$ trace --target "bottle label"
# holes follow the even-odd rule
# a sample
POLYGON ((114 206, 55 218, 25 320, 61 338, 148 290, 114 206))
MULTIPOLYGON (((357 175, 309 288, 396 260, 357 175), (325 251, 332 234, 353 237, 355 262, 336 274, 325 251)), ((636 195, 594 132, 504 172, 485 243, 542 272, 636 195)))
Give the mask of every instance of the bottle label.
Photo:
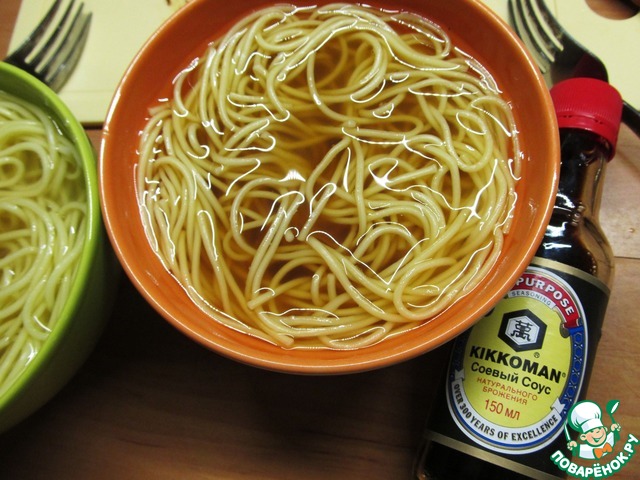
POLYGON ((563 432, 568 410, 576 402, 584 378, 587 354, 587 331, 583 303, 579 298, 601 301, 606 292, 593 282, 586 282, 547 268, 541 268, 532 264, 500 303, 476 325, 457 339, 453 350, 448 377, 447 392, 448 407, 458 427, 474 442, 496 452, 515 454, 531 453, 548 445, 563 432), (571 286, 579 282, 580 296, 571 286))

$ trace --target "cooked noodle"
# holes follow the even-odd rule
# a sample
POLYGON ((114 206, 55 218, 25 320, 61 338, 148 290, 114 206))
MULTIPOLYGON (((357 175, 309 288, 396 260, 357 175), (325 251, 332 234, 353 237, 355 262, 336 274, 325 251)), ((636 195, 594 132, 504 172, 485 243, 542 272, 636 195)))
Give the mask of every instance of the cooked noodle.
POLYGON ((141 137, 136 190, 148 239, 164 264, 198 305, 220 323, 288 348, 355 348, 374 344, 389 335, 410 329, 440 313, 481 281, 499 254, 514 204, 519 152, 512 112, 490 76, 475 59, 456 48, 441 28, 426 19, 402 12, 383 11, 361 6, 337 4, 319 8, 277 6, 261 10, 245 18, 174 79, 172 98, 155 107, 141 137))
POLYGON ((11 95, 0 91, 0 395, 8 389, 38 352, 55 326, 66 303, 83 242, 86 207, 83 172, 75 149, 70 141, 63 136, 49 117, 39 108, 11 95))

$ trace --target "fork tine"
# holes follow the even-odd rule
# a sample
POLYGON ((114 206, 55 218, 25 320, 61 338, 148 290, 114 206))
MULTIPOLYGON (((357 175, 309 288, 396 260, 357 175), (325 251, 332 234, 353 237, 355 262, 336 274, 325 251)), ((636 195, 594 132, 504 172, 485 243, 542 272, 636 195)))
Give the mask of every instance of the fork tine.
POLYGON ((560 39, 562 38, 562 30, 552 14, 543 0, 535 0, 531 2, 531 11, 535 17, 538 28, 543 39, 549 50, 557 53, 562 51, 564 46, 560 39))
POLYGON ((44 35, 55 16, 63 0, 55 0, 55 1, 36 28, 31 33, 29 36, 7 59, 13 59, 11 58, 20 59, 26 57, 34 48, 39 41, 44 35))
POLYGON ((75 17, 72 25, 67 36, 53 55, 50 62, 44 67, 43 71, 47 72, 45 76, 45 82, 49 84, 53 90, 58 90, 67 80, 81 56, 88 35, 92 17, 91 13, 86 14, 81 18, 80 16, 82 5, 75 17))
POLYGON ((532 32, 537 30, 533 28, 528 10, 524 0, 509 0, 509 10, 512 21, 516 31, 527 47, 537 64, 543 74, 546 74, 550 69, 553 58, 549 58, 549 55, 545 53, 545 49, 541 48, 539 43, 532 32))
POLYGON ((71 0, 55 28, 42 47, 30 61, 31 64, 36 66, 36 68, 42 63, 45 58, 50 58, 52 55, 51 47, 56 43, 65 29, 70 15, 74 5, 75 0, 71 0))
POLYGON ((539 27, 539 20, 536 18, 534 8, 531 0, 519 0, 518 4, 521 11, 523 23, 526 30, 533 42, 536 46, 539 53, 549 62, 553 62, 554 58, 554 52, 548 46, 549 42, 543 31, 539 27))
POLYGON ((555 66, 554 79, 556 81, 569 76, 586 76, 600 79, 604 81, 608 81, 608 76, 606 68, 600 59, 596 57, 586 50, 571 37, 563 28, 549 9, 543 0, 537 0, 540 16, 540 22, 545 25, 552 33, 551 37, 562 47, 557 51, 553 62, 555 66))
POLYGON ((75 0, 70 0, 65 10, 58 12, 64 0, 56 0, 41 22, 22 45, 4 60, 30 73, 48 85, 54 90, 59 90, 69 77, 80 57, 88 37, 92 14, 83 12, 84 4, 81 0, 78 7, 75 0))

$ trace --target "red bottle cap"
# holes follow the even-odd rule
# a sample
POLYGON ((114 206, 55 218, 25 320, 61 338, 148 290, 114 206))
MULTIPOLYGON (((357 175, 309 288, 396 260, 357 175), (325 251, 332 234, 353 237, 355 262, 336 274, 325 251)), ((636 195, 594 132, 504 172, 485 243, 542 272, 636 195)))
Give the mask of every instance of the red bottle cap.
POLYGON ((557 116, 559 128, 576 128, 591 131, 603 137, 611 144, 612 150, 610 158, 614 155, 621 120, 623 104, 621 96, 617 90, 605 81, 589 78, 573 78, 559 82, 550 89, 557 116))

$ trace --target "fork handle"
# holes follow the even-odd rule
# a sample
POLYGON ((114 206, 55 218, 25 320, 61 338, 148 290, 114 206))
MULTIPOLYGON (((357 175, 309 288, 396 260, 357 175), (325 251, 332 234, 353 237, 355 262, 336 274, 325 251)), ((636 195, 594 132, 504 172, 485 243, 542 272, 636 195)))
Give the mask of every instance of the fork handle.
POLYGON ((622 120, 636 135, 636 136, 640 137, 640 111, 635 108, 625 101, 623 104, 622 120))

